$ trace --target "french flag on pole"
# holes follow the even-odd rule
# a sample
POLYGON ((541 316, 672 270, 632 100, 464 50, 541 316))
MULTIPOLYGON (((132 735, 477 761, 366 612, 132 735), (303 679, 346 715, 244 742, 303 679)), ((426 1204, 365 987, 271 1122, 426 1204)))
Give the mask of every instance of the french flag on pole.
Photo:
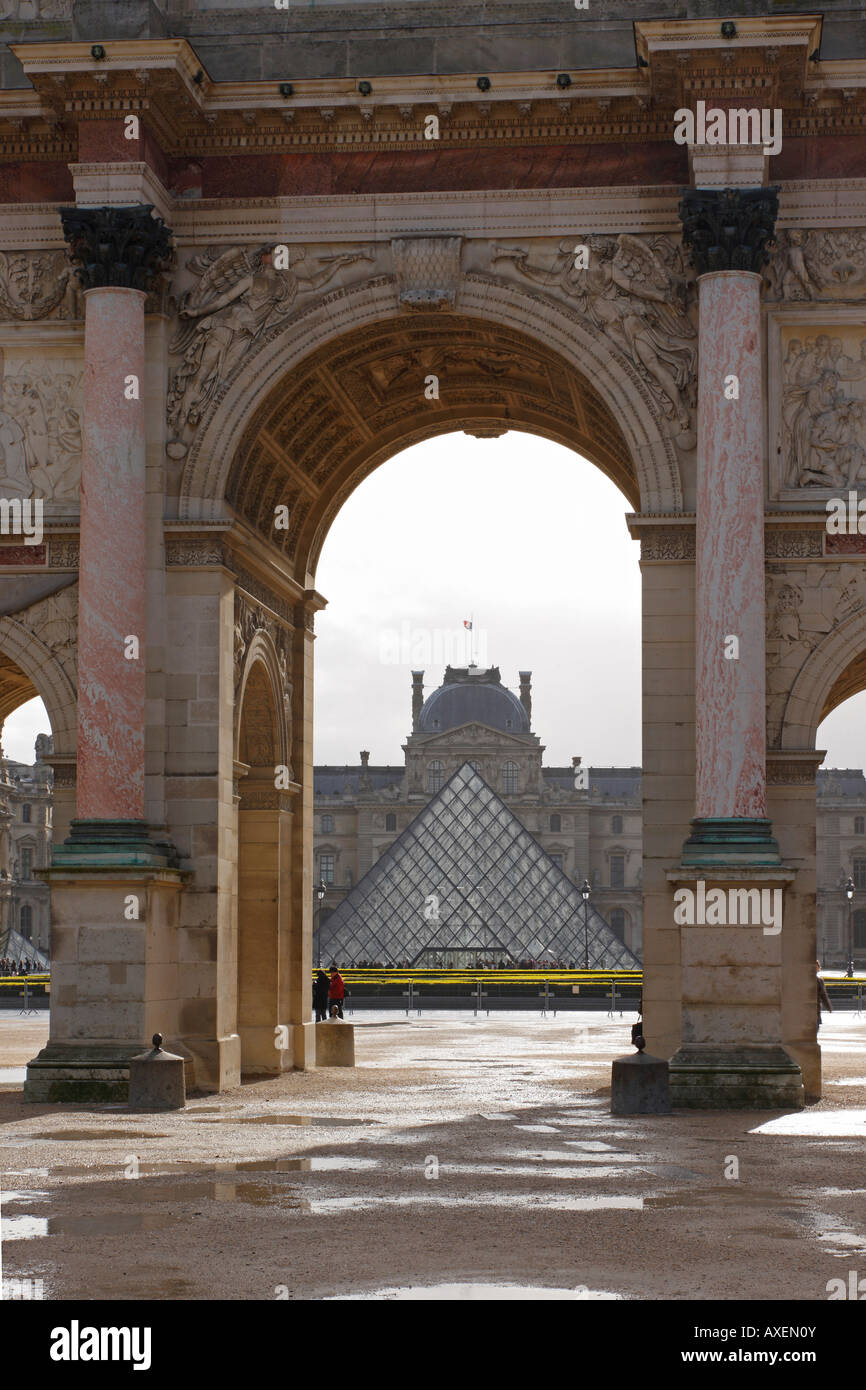
POLYGON ((471 620, 463 620, 463 627, 469 630, 472 630, 473 624, 471 620))

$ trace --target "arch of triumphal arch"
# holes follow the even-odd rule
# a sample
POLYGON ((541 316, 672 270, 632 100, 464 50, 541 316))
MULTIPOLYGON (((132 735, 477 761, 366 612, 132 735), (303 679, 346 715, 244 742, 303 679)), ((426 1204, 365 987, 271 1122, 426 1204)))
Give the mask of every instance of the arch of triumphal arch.
MULTIPOLYGON (((555 439, 589 458, 621 487, 642 566, 645 1020, 650 1051, 667 1057, 682 1105, 795 1106, 821 1092, 814 977, 816 727, 831 708, 866 686, 866 534, 828 530, 827 501, 866 497, 866 32, 833 3, 820 14, 754 15, 759 6, 698 6, 701 18, 657 19, 643 3, 491 5, 468 27, 440 0, 393 13, 347 4, 318 10, 247 4, 12 0, 0 98, 0 498, 0 714, 39 693, 52 721, 56 783, 51 1041, 27 1071, 31 1100, 122 1097, 128 1060, 157 1028, 205 1089, 316 1062, 309 1003, 312 911, 312 728, 317 556, 336 512, 364 476, 408 444, 456 429, 491 437, 511 427, 555 439), (778 112, 782 145, 675 141, 675 112, 778 112), (18 534, 38 501, 45 534, 18 534)), ((515 582, 544 588, 531 540, 515 582)))

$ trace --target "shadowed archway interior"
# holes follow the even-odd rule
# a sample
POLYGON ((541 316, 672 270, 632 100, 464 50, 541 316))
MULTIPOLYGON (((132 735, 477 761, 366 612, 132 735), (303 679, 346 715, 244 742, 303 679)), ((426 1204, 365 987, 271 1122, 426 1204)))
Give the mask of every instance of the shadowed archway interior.
POLYGON ((460 428, 480 437, 494 437, 513 427, 550 438, 586 456, 607 474, 636 508, 641 503, 638 479, 620 428, 593 386, 558 355, 521 332, 460 315, 428 313, 405 315, 331 343, 310 355, 269 394, 246 430, 228 480, 227 499, 244 519, 280 546, 298 573, 313 573, 327 530, 346 498, 379 464, 412 443, 460 428), (289 505, 289 529, 273 530, 275 507, 289 505))

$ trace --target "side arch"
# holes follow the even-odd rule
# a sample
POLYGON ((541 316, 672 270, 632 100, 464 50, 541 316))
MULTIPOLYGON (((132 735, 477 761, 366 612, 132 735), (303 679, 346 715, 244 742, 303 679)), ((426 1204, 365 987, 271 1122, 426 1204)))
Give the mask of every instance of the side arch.
POLYGON ((781 734, 781 748, 786 749, 815 748, 818 726, 829 713, 846 699, 866 688, 866 607, 853 614, 824 637, 812 651, 797 675, 785 705, 781 734))
POLYGON ((263 766, 272 762, 290 765, 291 732, 288 724, 286 692, 276 648, 268 632, 259 628, 251 638, 246 654, 235 703, 234 724, 234 760, 247 764, 243 739, 253 737, 260 741, 263 753, 265 741, 272 745, 273 757, 258 757, 252 765, 263 766))
POLYGON ((20 681, 3 678, 4 673, 0 668, 0 723, 24 701, 39 696, 44 702, 51 725, 55 754, 75 755, 77 741, 77 712, 75 687, 52 650, 21 624, 10 617, 0 618, 0 658, 5 657, 26 677, 31 689, 23 693, 20 681))

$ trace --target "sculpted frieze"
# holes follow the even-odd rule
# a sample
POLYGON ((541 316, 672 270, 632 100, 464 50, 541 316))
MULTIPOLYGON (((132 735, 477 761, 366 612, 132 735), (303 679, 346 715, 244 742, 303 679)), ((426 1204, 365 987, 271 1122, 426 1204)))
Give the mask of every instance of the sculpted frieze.
POLYGON ((777 233, 775 250, 766 272, 768 297, 772 299, 797 301, 828 300, 860 300, 866 290, 866 229, 828 229, 818 230, 786 229, 777 233))
POLYGON ((771 744, 778 744, 785 707, 790 690, 809 655, 829 633, 855 613, 866 607, 866 572, 861 564, 814 565, 791 568, 772 566, 767 576, 767 688, 768 736, 771 744))
POLYGON ((12 498, 41 498, 49 501, 76 500, 80 489, 81 457, 80 405, 83 373, 78 359, 11 359, 0 350, 0 494, 12 498))
POLYGON ((642 377, 661 398, 664 412, 677 426, 682 448, 694 446, 693 418, 696 404, 697 333, 681 245, 669 236, 640 237, 624 234, 567 238, 554 247, 492 246, 491 261, 497 273, 541 285, 547 293, 565 299, 618 346, 642 377), (576 254, 582 246, 587 255, 576 254))
POLYGON ((184 457, 205 410, 273 330, 285 324, 295 310, 297 301, 325 285, 344 267, 374 258, 369 248, 308 254, 303 248, 289 247, 289 268, 275 269, 272 244, 255 248, 211 246, 185 263, 197 283, 180 297, 178 308, 179 325, 168 350, 181 361, 172 370, 167 399, 167 419, 173 433, 166 450, 173 459, 184 457))

